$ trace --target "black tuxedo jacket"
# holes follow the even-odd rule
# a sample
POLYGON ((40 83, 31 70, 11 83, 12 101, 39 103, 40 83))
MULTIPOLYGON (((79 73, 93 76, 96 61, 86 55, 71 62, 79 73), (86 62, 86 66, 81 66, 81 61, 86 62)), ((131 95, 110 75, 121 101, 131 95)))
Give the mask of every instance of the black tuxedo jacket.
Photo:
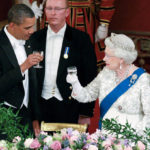
MULTIPOLYGON (((25 78, 25 76, 22 76, 22 74, 15 54, 12 46, 9 40, 4 31, 4 29, 3 28, 0 32, 0 102, 2 103, 5 101, 19 109, 20 108, 23 101, 24 95, 23 81, 25 78)), ((29 110, 31 110, 32 118, 33 119, 37 119, 39 118, 39 114, 38 112, 39 107, 37 101, 37 86, 35 70, 36 69, 32 68, 30 69, 29 70, 29 110)), ((27 41, 25 47, 25 49, 28 56, 31 52, 32 54, 31 47, 29 44, 29 41, 27 41)))
MULTIPOLYGON (((71 98, 71 94, 72 88, 66 81, 67 71, 67 67, 72 66, 76 66, 77 68, 77 72, 80 83, 84 86, 86 86, 89 82, 93 80, 97 73, 97 68, 96 64, 97 64, 96 60, 96 56, 90 38, 87 34, 83 32, 73 28, 67 25, 63 41, 60 57, 58 68, 56 83, 64 102, 68 103, 67 104, 71 103, 75 103, 75 105, 79 107, 79 114, 88 116, 92 116, 93 114, 94 102, 93 102, 89 104, 83 104, 79 103, 71 98), (68 58, 64 58, 65 48, 69 46, 68 58)), ((34 33, 31 37, 31 45, 33 49, 33 50, 37 50, 44 51, 44 55, 45 54, 46 44, 46 40, 47 28, 38 31, 34 33)), ((45 67, 42 68, 44 69, 37 69, 37 75, 39 83, 39 95, 40 97, 41 93, 43 85, 45 73, 45 67)), ((42 60, 42 65, 45 66, 45 58, 43 62, 42 60)))

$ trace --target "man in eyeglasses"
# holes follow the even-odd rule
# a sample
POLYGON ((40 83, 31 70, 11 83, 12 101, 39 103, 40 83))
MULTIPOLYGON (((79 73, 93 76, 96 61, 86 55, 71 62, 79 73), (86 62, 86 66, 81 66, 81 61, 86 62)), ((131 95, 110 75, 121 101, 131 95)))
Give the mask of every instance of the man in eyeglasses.
POLYGON ((67 68, 71 66, 76 66, 78 71, 78 76, 80 81, 83 86, 89 82, 96 76, 97 72, 96 61, 96 57, 90 38, 88 34, 71 27, 66 23, 66 19, 70 13, 70 9, 68 7, 68 0, 47 0, 46 2, 45 11, 48 23, 48 27, 38 31, 32 35, 31 40, 32 45, 33 49, 38 49, 44 52, 44 60, 42 65, 45 66, 41 69, 37 69, 37 74, 39 85, 39 98, 41 105, 42 121, 48 122, 71 123, 77 123, 81 115, 85 117, 91 117, 93 114, 94 103, 85 104, 81 104, 74 100, 71 96, 71 92, 72 88, 71 85, 66 82, 67 68))

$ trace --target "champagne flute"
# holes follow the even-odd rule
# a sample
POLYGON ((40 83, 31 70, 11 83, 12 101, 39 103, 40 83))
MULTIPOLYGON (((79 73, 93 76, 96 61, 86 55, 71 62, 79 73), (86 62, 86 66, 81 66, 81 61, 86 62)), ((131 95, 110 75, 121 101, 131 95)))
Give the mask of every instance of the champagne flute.
POLYGON ((68 74, 77 74, 77 67, 75 66, 69 66, 71 67, 67 67, 67 70, 68 74))
MULTIPOLYGON (((33 53, 34 54, 39 53, 42 57, 44 54, 44 52, 42 51, 34 50, 33 53)), ((44 67, 40 65, 40 61, 39 63, 36 64, 38 65, 34 65, 34 68, 42 68, 44 67)))

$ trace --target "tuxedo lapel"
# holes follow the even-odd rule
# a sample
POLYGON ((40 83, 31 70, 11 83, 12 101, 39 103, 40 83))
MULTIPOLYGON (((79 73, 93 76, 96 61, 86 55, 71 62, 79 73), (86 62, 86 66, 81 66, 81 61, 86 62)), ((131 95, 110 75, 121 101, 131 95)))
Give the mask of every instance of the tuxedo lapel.
POLYGON ((47 32, 47 28, 42 29, 44 30, 43 34, 41 36, 40 44, 41 46, 39 50, 44 52, 44 58, 42 62, 41 63, 42 66, 44 66, 43 72, 43 74, 44 72, 43 77, 45 73, 45 64, 46 58, 45 60, 46 52, 46 42, 47 32))
POLYGON ((6 54, 10 61, 10 64, 11 62, 14 67, 18 65, 18 62, 15 54, 12 46, 10 42, 3 29, 2 29, 1 33, 2 35, 0 41, 1 44, 2 42, 1 46, 6 54))
POLYGON ((32 51, 31 46, 29 42, 30 41, 26 41, 26 43, 24 47, 25 47, 25 49, 27 56, 30 54, 32 54, 32 51))
POLYGON ((45 73, 45 64, 46 58, 45 60, 46 52, 46 42, 47 32, 47 28, 45 28, 43 29, 39 31, 38 30, 38 34, 35 33, 35 35, 34 33, 32 37, 31 35, 31 41, 30 41, 31 43, 32 51, 35 50, 39 51, 43 51, 44 52, 44 56, 43 60, 39 63, 43 66, 43 68, 37 69, 36 70, 39 81, 38 81, 41 87, 43 86, 44 79, 45 73))
POLYGON ((61 77, 62 72, 63 73, 65 67, 66 70, 66 64, 68 63, 69 55, 70 51, 71 53, 71 47, 72 47, 71 43, 72 39, 71 41, 72 37, 72 34, 71 29, 67 24, 66 32, 65 33, 63 42, 60 56, 59 64, 58 69, 57 78, 61 77), (66 47, 69 47, 68 58, 64 58, 64 54, 65 54, 66 47))
MULTIPOLYGON (((45 71, 45 66, 46 56, 45 58, 46 54, 46 42, 47 32, 47 28, 42 29, 45 31, 41 33, 43 34, 40 35, 40 44, 39 42, 40 46, 38 46, 40 51, 43 51, 44 52, 44 56, 43 61, 40 62, 40 64, 44 67, 40 69, 38 69, 36 70, 40 72, 40 77, 41 75, 40 79, 41 77, 41 81, 44 81, 45 71)), ((44 82, 40 83, 43 84, 43 83, 44 82)))

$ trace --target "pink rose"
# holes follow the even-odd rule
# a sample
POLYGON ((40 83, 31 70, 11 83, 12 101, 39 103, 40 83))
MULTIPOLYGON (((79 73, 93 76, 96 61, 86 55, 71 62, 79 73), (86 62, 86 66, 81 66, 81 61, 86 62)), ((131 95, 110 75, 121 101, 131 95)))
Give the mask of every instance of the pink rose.
POLYGON ((91 138, 91 136, 89 135, 87 135, 87 140, 90 140, 91 138))
POLYGON ((133 150, 132 147, 128 146, 129 147, 125 147, 124 150, 133 150))
POLYGON ((61 150, 61 143, 59 141, 55 141, 51 144, 50 148, 54 150, 61 150))
POLYGON ((79 140, 78 139, 78 137, 76 136, 71 136, 69 140, 70 144, 73 145, 75 141, 79 140))
POLYGON ((30 146, 31 150, 32 149, 40 148, 41 145, 37 139, 34 139, 30 146))
MULTIPOLYGON (((107 150, 114 150, 110 147, 108 147, 107 150)), ((118 148, 118 150, 119 150, 119 149, 118 148)))
POLYGON ((62 136, 62 140, 67 139, 69 139, 70 138, 68 134, 66 134, 62 136))
POLYGON ((145 145, 140 141, 138 141, 137 145, 140 150, 145 150, 145 145))
POLYGON ((47 132, 41 131, 40 134, 43 135, 48 135, 48 133, 47 132))

